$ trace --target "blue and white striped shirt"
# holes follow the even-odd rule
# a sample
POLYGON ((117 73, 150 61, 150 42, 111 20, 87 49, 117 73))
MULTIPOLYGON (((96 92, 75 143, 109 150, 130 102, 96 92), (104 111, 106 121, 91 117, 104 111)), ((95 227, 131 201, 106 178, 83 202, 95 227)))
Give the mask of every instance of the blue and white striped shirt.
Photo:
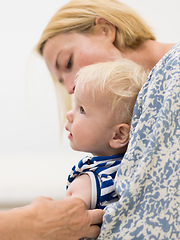
POLYGON ((120 154, 122 155, 104 156, 100 156, 90 157, 88 156, 79 161, 78 165, 73 167, 69 176, 68 177, 67 188, 74 179, 78 176, 83 174, 84 173, 88 174, 91 180, 92 191, 91 200, 91 209, 98 208, 102 209, 110 203, 117 201, 119 197, 115 191, 114 183, 114 179, 118 168, 120 164, 124 154, 120 154))

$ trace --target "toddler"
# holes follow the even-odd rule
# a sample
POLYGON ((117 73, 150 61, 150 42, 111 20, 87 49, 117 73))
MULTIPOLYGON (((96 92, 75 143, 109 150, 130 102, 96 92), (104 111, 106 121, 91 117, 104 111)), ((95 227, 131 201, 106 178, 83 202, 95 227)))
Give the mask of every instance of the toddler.
POLYGON ((108 204, 118 200, 119 196, 115 193, 114 180, 117 170, 126 151, 128 145, 130 128, 134 105, 138 94, 147 77, 148 73, 143 67, 126 59, 115 61, 98 63, 84 67, 78 72, 75 82, 74 103, 74 108, 66 114, 67 120, 66 129, 69 133, 68 137, 70 141, 71 148, 77 151, 90 152, 93 156, 84 157, 77 165, 73 167, 71 173, 68 178, 66 197, 74 196, 83 199, 86 204, 88 209, 100 208, 102 209, 108 204))

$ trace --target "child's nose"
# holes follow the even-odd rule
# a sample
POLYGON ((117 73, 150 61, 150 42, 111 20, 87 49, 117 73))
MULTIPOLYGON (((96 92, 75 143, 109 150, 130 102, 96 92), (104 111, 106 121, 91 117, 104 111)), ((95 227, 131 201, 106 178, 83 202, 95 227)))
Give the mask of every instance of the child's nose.
POLYGON ((66 117, 69 122, 72 122, 73 120, 73 113, 71 109, 70 112, 69 110, 66 114, 66 117))

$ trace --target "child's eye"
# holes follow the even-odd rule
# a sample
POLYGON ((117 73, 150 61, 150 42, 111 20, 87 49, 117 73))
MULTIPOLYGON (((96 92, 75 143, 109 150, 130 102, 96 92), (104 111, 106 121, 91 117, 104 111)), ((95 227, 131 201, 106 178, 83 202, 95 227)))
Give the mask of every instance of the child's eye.
POLYGON ((80 110, 81 115, 82 114, 85 114, 85 111, 83 107, 81 105, 80 110))
POLYGON ((66 69, 71 69, 72 65, 72 56, 71 56, 66 67, 68 68, 66 69))

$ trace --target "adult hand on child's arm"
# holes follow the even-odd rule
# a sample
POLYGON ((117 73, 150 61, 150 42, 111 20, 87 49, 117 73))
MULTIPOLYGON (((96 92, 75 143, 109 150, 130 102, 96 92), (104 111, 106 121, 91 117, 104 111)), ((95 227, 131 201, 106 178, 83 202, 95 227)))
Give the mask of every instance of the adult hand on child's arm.
POLYGON ((101 210, 87 210, 85 203, 81 199, 75 198, 71 198, 64 200, 58 201, 54 201, 50 198, 38 197, 28 206, 8 211, 0 212, 0 232, 1 240, 48 240, 77 240, 85 236, 91 238, 97 237, 99 235, 100 229, 96 224, 102 223, 103 211, 101 210))

